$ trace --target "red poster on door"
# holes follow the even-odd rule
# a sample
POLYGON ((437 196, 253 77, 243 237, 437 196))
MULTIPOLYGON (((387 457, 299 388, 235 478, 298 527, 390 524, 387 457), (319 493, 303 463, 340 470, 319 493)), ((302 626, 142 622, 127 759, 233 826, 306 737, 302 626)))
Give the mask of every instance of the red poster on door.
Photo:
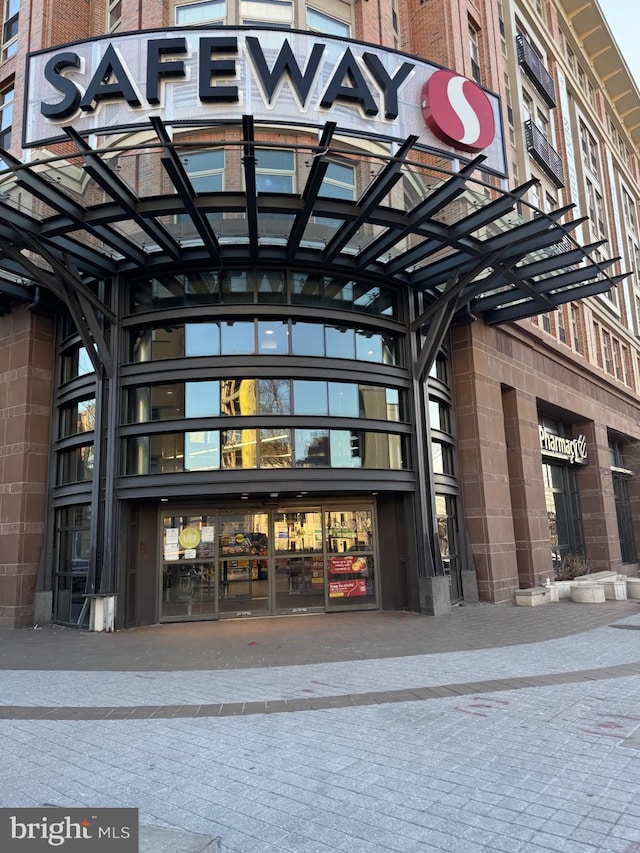
POLYGON ((367 567, 367 562, 366 557, 346 556, 342 557, 332 557, 330 561, 330 574, 360 573, 366 571, 367 567))
POLYGON ((356 579, 347 581, 329 581, 329 598, 346 597, 354 597, 366 595, 366 581, 360 577, 356 579))

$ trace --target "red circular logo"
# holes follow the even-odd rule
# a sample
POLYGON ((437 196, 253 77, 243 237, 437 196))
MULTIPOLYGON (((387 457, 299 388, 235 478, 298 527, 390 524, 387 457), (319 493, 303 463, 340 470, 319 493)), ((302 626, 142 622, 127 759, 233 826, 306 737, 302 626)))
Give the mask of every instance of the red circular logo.
POLYGON ((465 150, 476 151, 483 149, 490 145, 495 136, 495 121, 491 102, 482 88, 473 81, 452 71, 439 70, 432 75, 422 88, 422 107, 423 115, 428 126, 437 137, 446 143, 465 150))

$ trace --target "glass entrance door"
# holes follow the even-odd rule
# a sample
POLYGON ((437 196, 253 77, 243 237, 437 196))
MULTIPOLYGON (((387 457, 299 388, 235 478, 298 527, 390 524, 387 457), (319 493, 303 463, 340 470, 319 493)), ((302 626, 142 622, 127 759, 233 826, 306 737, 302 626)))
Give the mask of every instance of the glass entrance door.
POLYGON ((287 506, 267 510, 241 506, 231 510, 167 510, 161 517, 161 561, 160 621, 187 621, 346 609, 372 608, 377 606, 375 526, 373 505, 363 505, 358 508, 335 508, 329 504, 321 506, 287 506))
POLYGON ((310 612, 324 609, 325 600, 324 596, 325 582, 322 529, 322 515, 319 508, 307 509, 278 510, 274 514, 275 608, 278 613, 310 612))
POLYGON ((268 513, 257 511, 241 512, 221 512, 219 516, 220 542, 218 588, 219 599, 218 606, 220 616, 237 616, 264 615, 271 612, 270 606, 268 513))

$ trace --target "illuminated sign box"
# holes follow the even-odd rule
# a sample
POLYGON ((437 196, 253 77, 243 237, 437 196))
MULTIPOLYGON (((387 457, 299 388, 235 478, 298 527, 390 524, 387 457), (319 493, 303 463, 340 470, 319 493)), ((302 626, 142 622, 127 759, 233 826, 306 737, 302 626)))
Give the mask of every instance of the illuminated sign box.
POLYGON ((483 167, 502 176, 507 173, 499 98, 458 74, 441 97, 451 97, 455 122, 460 122, 462 145, 450 145, 452 127, 438 129, 440 108, 433 114, 424 100, 430 78, 441 69, 415 57, 372 45, 305 32, 225 27, 195 30, 179 28, 103 37, 30 54, 27 61, 27 96, 23 127, 23 146, 30 147, 66 140, 63 128, 68 125, 81 134, 110 134, 149 128, 149 117, 158 116, 169 126, 241 122, 242 115, 250 115, 258 122, 317 128, 332 120, 342 132, 356 137, 389 141, 417 137, 416 148, 441 153, 449 159, 466 157, 471 149, 487 157, 483 167), (478 99, 486 102, 493 129, 489 135, 477 108, 478 99), (477 137, 485 147, 474 149, 472 140, 477 137))

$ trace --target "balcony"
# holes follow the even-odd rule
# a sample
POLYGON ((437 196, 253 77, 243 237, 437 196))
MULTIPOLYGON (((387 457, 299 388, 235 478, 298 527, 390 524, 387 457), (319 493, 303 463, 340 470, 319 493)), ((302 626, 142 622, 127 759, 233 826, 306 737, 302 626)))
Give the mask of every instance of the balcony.
POLYGON ((533 49, 530 43, 522 35, 518 35, 516 39, 518 62, 529 78, 547 105, 551 108, 556 106, 555 86, 552 77, 544 66, 540 58, 533 49))
POLYGON ((524 123, 526 143, 528 152, 558 188, 564 187, 564 170, 562 161, 559 154, 551 145, 546 137, 533 121, 527 119, 524 123))

